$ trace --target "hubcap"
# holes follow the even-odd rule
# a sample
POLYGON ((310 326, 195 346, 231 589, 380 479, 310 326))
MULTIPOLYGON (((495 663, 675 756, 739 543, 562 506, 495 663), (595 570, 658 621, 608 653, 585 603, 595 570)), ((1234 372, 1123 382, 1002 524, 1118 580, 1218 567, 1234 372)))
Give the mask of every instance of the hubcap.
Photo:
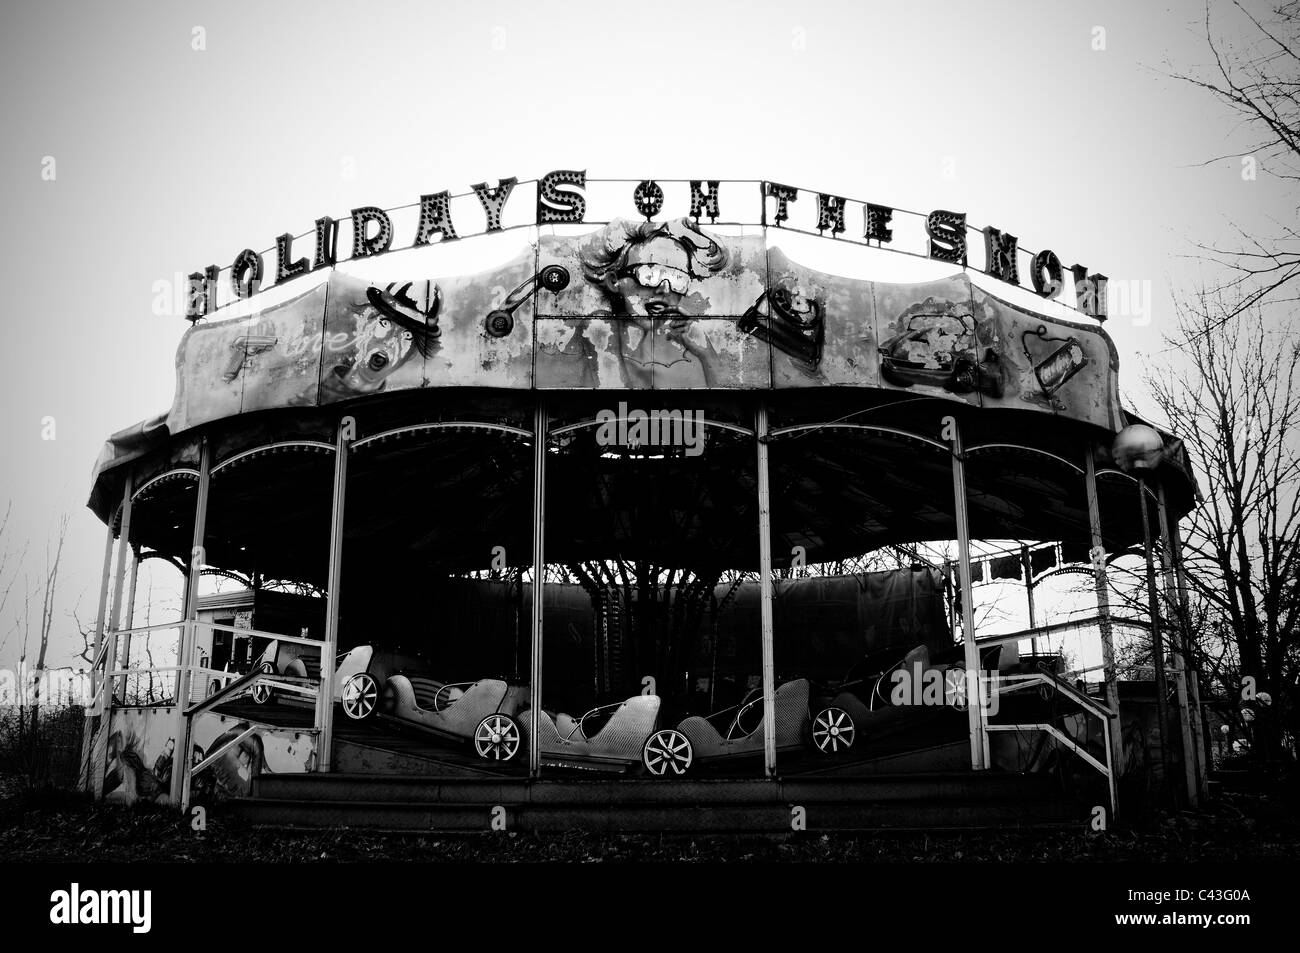
POLYGON ((491 760, 507 761, 514 757, 519 747, 519 736, 517 727, 512 720, 500 714, 489 716, 482 721, 476 730, 474 738, 476 750, 480 757, 491 760))
POLYGON ((671 769, 674 774, 683 775, 692 763, 693 755, 689 740, 679 732, 672 730, 665 730, 655 734, 646 745, 643 759, 647 768, 653 775, 663 775, 671 769))
POLYGON ((377 686, 374 679, 366 673, 352 677, 345 685, 343 692, 343 702, 345 713, 354 719, 359 720, 368 716, 374 709, 378 695, 377 686))
POLYGON ((815 746, 824 754, 834 754, 852 747, 855 736, 855 729, 851 718, 846 711, 836 708, 828 708, 820 712, 814 720, 813 739, 815 746))

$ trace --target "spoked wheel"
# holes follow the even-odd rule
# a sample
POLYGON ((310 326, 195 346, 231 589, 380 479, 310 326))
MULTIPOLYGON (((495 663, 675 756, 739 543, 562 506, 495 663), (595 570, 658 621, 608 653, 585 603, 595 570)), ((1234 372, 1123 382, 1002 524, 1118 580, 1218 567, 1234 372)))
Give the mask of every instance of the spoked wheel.
POLYGON ((362 672, 352 676, 344 683, 341 693, 341 701, 344 713, 353 720, 362 721, 370 717, 376 710, 379 699, 379 689, 376 679, 368 673, 362 672))
POLYGON ((960 712, 966 711, 968 705, 967 670, 961 666, 950 668, 944 672, 944 702, 960 712))
POLYGON ((828 707, 821 710, 813 719, 812 730, 812 737, 815 745, 820 752, 827 755, 835 755, 848 750, 853 746, 856 736, 856 729, 852 716, 842 709, 835 707, 828 707))
POLYGON ((516 755, 520 747, 521 738, 518 725, 510 716, 498 713, 489 715, 480 722, 473 735, 475 749, 478 755, 486 760, 509 761, 516 755))
POLYGON ((680 776, 686 773, 693 761, 693 753, 690 741, 680 732, 674 729, 665 729, 656 732, 647 740, 643 748, 643 763, 650 773, 657 776, 662 776, 669 773, 680 776))
MULTIPOLYGON (((264 705, 270 702, 273 696, 273 691, 271 687, 260 681, 253 685, 250 695, 254 703, 260 705, 264 705)), ((275 674, 274 667, 268 662, 262 664, 261 671, 266 674, 275 674)))

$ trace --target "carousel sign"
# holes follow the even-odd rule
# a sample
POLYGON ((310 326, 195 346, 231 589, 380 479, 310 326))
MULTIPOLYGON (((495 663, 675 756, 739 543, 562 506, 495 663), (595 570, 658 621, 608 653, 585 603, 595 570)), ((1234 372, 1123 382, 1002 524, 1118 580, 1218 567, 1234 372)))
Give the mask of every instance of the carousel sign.
MULTIPOLYGON (((697 223, 703 215, 717 225, 724 212, 723 197, 757 185, 762 206, 755 221, 733 221, 728 224, 770 227, 916 255, 893 245, 897 221, 915 218, 923 228, 923 257, 968 268, 971 245, 982 246, 984 273, 1012 285, 1021 286, 1020 260, 1025 261, 1032 290, 1045 300, 1059 297, 1066 282, 1062 259, 1050 248, 1032 253, 1020 247, 1017 237, 992 226, 977 229, 967 222, 966 213, 942 209, 921 213, 766 181, 684 180, 589 180, 585 171, 554 170, 528 185, 535 189, 532 212, 520 226, 604 224, 588 217, 590 187, 595 184, 631 187, 626 210, 651 220, 664 213, 687 214, 697 223), (681 209, 669 210, 664 185, 686 184, 681 209), (983 238, 971 242, 972 231, 983 238)), ((350 211, 351 239, 349 259, 340 258, 338 246, 341 221, 325 216, 315 220, 312 256, 295 255, 294 236, 287 232, 277 237, 273 251, 241 250, 226 269, 213 264, 188 276, 186 319, 195 321, 216 311, 223 304, 250 297, 261 290, 266 270, 265 256, 273 254, 275 286, 347 260, 372 258, 393 250, 397 232, 392 211, 365 205, 350 211), (224 271, 230 294, 218 301, 224 271)), ((513 177, 499 180, 494 188, 483 182, 470 187, 483 216, 469 233, 463 210, 458 221, 453 216, 453 196, 448 190, 421 195, 410 244, 410 248, 458 240, 468 234, 503 232, 507 206, 521 183, 513 177)), ((1102 322, 1106 317, 1106 277, 1076 263, 1069 268, 1074 284, 1076 309, 1102 322)))

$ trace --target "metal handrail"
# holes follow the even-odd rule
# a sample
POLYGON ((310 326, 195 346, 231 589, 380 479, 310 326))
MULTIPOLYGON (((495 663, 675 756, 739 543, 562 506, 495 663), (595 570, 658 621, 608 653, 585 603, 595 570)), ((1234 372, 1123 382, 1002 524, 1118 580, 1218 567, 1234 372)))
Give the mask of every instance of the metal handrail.
MULTIPOLYGON (((1037 626, 1009 633, 981 636, 976 639, 977 647, 983 648, 1012 642, 1027 641, 1034 638, 1043 638, 1060 633, 1100 626, 1103 616, 1089 616, 1082 618, 1037 626)), ((1149 628, 1149 624, 1145 621, 1124 616, 1110 615, 1104 620, 1111 625, 1120 627, 1149 628)))
POLYGON ((188 787, 194 776, 205 770, 232 748, 254 733, 256 726, 251 725, 233 739, 222 745, 219 749, 203 758, 200 762, 192 767, 186 780, 186 790, 184 794, 187 800, 188 794, 188 787))
POLYGON ((109 629, 110 632, 114 632, 119 636, 130 636, 181 627, 186 624, 185 620, 178 620, 172 622, 156 624, 126 629, 109 629))
POLYGON ((985 719, 981 720, 986 764, 988 760, 989 731, 1042 731, 1066 746, 1106 778, 1112 818, 1117 813, 1117 791, 1111 744, 1111 720, 1116 714, 1096 700, 1079 691, 1068 683, 1046 672, 1037 672, 1020 675, 996 676, 992 679, 993 687, 1001 694, 1019 690, 1037 682, 1050 685, 1080 706, 1086 713, 1099 717, 1103 730, 1103 740, 1106 760, 1103 764, 1054 726, 1047 723, 991 724, 985 719), (1007 689, 999 688, 998 682, 1019 682, 1007 689))
POLYGON ((1097 700, 1081 692, 1066 681, 1044 672, 1016 675, 1000 675, 998 681, 1003 683, 1010 682, 1020 682, 1004 692, 1015 691, 1035 683, 1048 684, 1077 703, 1100 717, 1108 718, 1111 714, 1108 708, 1097 700))
POLYGON ((269 674, 258 670, 254 670, 234 680, 220 690, 185 709, 184 714, 187 719, 191 719, 203 713, 222 701, 249 688, 263 676, 269 674))
POLYGON ((193 625, 216 632, 226 632, 244 636, 263 638, 298 644, 313 645, 317 646, 325 644, 323 640, 309 637, 295 636, 227 625, 203 621, 195 620, 193 625))
MULTIPOLYGON (((302 690, 314 682, 318 700, 326 685, 332 685, 332 679, 305 679, 268 672, 259 667, 233 680, 215 693, 183 710, 186 726, 185 737, 191 737, 193 720, 228 699, 242 693, 260 681, 264 681, 282 688, 308 695, 313 693, 302 690)), ((188 812, 191 788, 194 775, 205 769, 219 757, 254 731, 251 727, 217 751, 204 758, 198 765, 191 765, 188 758, 184 760, 181 804, 182 812, 188 812)), ((317 704, 312 728, 294 728, 297 733, 321 735, 320 704, 317 704)), ((192 666, 190 671, 205 670, 192 666)))

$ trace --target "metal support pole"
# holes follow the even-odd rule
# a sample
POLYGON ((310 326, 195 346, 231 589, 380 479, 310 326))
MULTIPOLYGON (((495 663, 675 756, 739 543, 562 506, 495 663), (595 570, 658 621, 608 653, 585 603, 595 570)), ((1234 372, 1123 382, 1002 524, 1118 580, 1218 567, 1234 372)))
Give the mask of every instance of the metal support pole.
MULTIPOLYGON (((1199 675, 1196 666, 1192 664, 1189 671, 1190 709, 1193 725, 1194 747, 1197 756, 1198 774, 1198 791, 1201 801, 1209 797, 1208 774, 1210 768, 1209 749, 1206 743, 1206 728, 1199 688, 1199 675)), ((1169 525, 1173 564, 1186 659, 1192 663, 1195 657, 1191 654, 1190 631, 1190 608, 1187 582, 1184 565, 1180 528, 1176 521, 1171 521, 1169 525)))
MULTIPOLYGON (((89 687, 91 703, 84 708, 85 722, 83 728, 79 786, 84 791, 93 791, 95 785, 92 775, 92 742, 98 723, 94 721, 99 683, 96 667, 93 663, 90 672, 89 687)), ((106 620, 106 613, 113 552, 114 532, 114 516, 110 515, 107 526, 96 620, 92 662, 97 661, 102 647, 106 620)), ((22 679, 20 674, 20 688, 22 679)))
MULTIPOLYGON (((132 546, 131 551, 131 562, 127 598, 125 605, 126 613, 124 627, 127 631, 134 627, 134 608, 136 599, 140 566, 140 560, 139 547, 132 546)), ((131 650, 131 637, 127 638, 122 654, 121 666, 124 670, 130 668, 131 650)), ((123 698, 125 702, 129 676, 123 675, 122 679, 123 689, 123 698)))
POLYGON ((1173 546, 1164 485, 1157 482, 1157 507, 1161 540, 1161 558, 1164 586, 1164 595, 1168 609, 1166 616, 1178 619, 1175 640, 1177 648, 1173 653, 1175 671, 1183 761, 1188 803, 1193 808, 1198 806, 1200 791, 1199 780, 1202 770, 1195 739, 1187 671, 1187 661, 1190 648, 1187 621, 1180 610, 1173 558, 1173 546))
POLYGON ((952 430, 953 481, 962 607, 963 643, 967 682, 967 704, 972 770, 986 769, 982 718, 983 712, 980 661, 974 624, 968 512, 964 466, 965 460, 959 424, 954 417, 948 417, 952 430))
MULTIPOLYGON (((1021 561, 1025 579, 1029 626, 1032 631, 1037 629, 1033 587, 1034 586, 1030 556, 1028 545, 1021 545, 1021 561)), ((1031 639, 1031 650, 1036 657, 1038 650, 1037 637, 1031 639)))
POLYGON ((530 690, 529 775, 534 779, 540 775, 539 719, 542 703, 543 584, 544 580, 545 477, 548 419, 544 397, 538 394, 535 412, 534 440, 533 545, 532 549, 533 583, 531 619, 530 690))
POLYGON ((767 406, 760 400, 756 409, 757 493, 758 512, 762 687, 764 702, 764 772, 766 777, 774 777, 776 770, 774 633, 770 501, 770 485, 768 439, 769 426, 767 406))
POLYGON ((348 457, 351 443, 355 436, 355 419, 349 416, 340 420, 336 436, 334 477, 330 531, 326 617, 320 664, 320 685, 318 690, 316 722, 319 728, 316 770, 329 773, 332 763, 333 713, 333 679, 336 663, 338 632, 339 605, 341 594, 341 564, 344 523, 348 457))
POLYGON ((1122 723, 1114 656, 1113 630, 1111 623, 1108 582, 1105 559, 1105 550, 1101 529, 1101 518, 1096 478, 1095 450, 1090 443, 1085 452, 1085 488, 1089 515, 1090 547, 1094 575, 1103 663, 1105 701, 1110 714, 1109 741, 1112 773, 1117 776, 1123 768, 1122 723))
MULTIPOLYGON (((121 629, 123 599, 126 582, 128 562, 132 560, 130 541, 132 510, 133 475, 128 474, 125 484, 122 507, 122 515, 114 577, 113 599, 106 634, 108 645, 105 663, 107 672, 118 668, 118 633, 121 629)), ((105 699, 107 707, 111 710, 113 697, 113 681, 110 677, 106 686, 105 699)))
POLYGON ((170 782, 170 802, 185 811, 189 806, 182 803, 185 777, 190 770, 189 723, 184 713, 190 702, 191 671, 196 637, 194 624, 197 617, 198 588, 204 556, 204 545, 207 510, 210 491, 211 449, 209 441, 205 437, 201 443, 199 475, 192 540, 183 606, 183 621, 178 658, 174 703, 176 707, 173 760, 170 782))
MULTIPOLYGON (((118 639, 129 549, 132 509, 133 475, 128 473, 124 486, 117 554, 115 562, 112 602, 105 634, 106 644, 104 655, 105 676, 100 707, 102 713, 101 729, 95 737, 95 763, 103 763, 107 755, 107 739, 110 732, 115 687, 115 680, 110 673, 117 669, 118 639)), ((102 796, 103 773, 97 771, 92 780, 92 794, 97 799, 102 796)))
POLYGON ((1154 561, 1154 545, 1151 534, 1145 480, 1138 478, 1138 486, 1144 545, 1144 550, 1154 672, 1159 741, 1161 750, 1162 789, 1172 793, 1170 783, 1170 757, 1167 725, 1168 711, 1163 635, 1154 561))

